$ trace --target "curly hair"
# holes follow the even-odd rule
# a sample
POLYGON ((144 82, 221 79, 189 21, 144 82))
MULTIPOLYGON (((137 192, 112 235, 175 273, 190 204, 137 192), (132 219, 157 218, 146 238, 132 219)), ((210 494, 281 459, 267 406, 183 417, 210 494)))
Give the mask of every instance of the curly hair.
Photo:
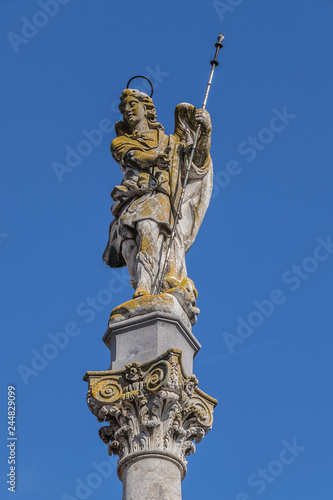
POLYGON ((163 126, 157 122, 157 118, 155 106, 151 97, 144 93, 136 89, 125 89, 122 93, 120 100, 119 110, 123 115, 124 109, 124 104, 123 102, 125 98, 130 96, 134 96, 138 101, 143 103, 146 109, 146 114, 148 125, 150 129, 155 129, 159 128, 163 129, 163 126))

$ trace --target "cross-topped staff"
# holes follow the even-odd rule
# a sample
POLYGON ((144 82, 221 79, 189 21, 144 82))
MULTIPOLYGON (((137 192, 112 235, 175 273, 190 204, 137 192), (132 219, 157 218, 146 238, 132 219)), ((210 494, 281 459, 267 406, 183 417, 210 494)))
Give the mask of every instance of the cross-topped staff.
MULTIPOLYGON (((187 169, 185 175, 183 184, 181 194, 178 205, 171 234, 168 245, 164 263, 157 287, 156 294, 160 294, 166 269, 172 245, 175 235, 178 222, 186 188, 190 171, 192 166, 193 160, 197 145, 199 135, 201 127, 201 124, 198 124, 195 135, 190 157, 187 169)), ((224 35, 220 33, 217 40, 219 40, 215 44, 216 49, 214 58, 211 62, 212 66, 208 83, 202 107, 202 110, 206 108, 208 97, 210 90, 215 69, 215 67, 219 65, 218 58, 219 51, 223 46, 224 35)))

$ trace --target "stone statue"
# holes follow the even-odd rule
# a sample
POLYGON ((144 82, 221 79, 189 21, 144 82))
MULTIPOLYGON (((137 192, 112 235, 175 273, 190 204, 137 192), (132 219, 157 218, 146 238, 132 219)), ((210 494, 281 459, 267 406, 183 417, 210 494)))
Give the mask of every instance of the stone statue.
POLYGON ((196 452, 196 446, 212 428, 213 414, 217 401, 199 389, 197 379, 193 372, 193 361, 201 346, 191 331, 199 311, 196 306, 197 292, 193 282, 187 275, 185 257, 196 237, 211 198, 213 172, 210 154, 211 128, 210 116, 205 110, 219 51, 224 37, 221 32, 215 44, 216 48, 202 108, 198 109, 187 103, 178 104, 175 111, 175 127, 173 135, 166 135, 161 124, 157 122, 156 110, 151 96, 130 87, 131 81, 139 77, 150 81, 144 75, 133 77, 121 95, 119 108, 124 118, 115 124, 116 136, 111 145, 112 156, 121 168, 123 179, 111 194, 113 200, 109 239, 103 257, 107 265, 114 268, 127 266, 134 291, 133 298, 113 309, 103 340, 111 353, 111 365, 107 371, 88 371, 83 378, 89 384, 87 406, 103 425, 98 433, 108 448, 108 454, 118 456, 117 474, 123 485, 123 500, 182 500, 181 483, 187 473, 187 457, 196 452))
POLYGON ((158 122, 153 101, 147 94, 134 89, 127 89, 122 92, 119 108, 124 118, 115 124, 116 137, 111 144, 111 155, 120 166, 123 176, 121 184, 113 189, 111 196, 114 201, 111 211, 114 218, 110 224, 109 239, 102 259, 112 268, 127 266, 134 291, 133 299, 115 308, 111 314, 110 323, 157 310, 179 315, 189 327, 195 323, 199 311, 196 306, 197 292, 193 283, 187 276, 185 256, 195 239, 210 201, 213 171, 210 154, 211 132, 211 121, 208 112, 186 103, 179 104, 175 111, 175 129, 173 135, 165 135, 163 126, 158 122), (187 185, 181 212, 160 292, 156 293, 179 200, 196 129, 199 123, 201 128, 187 185))

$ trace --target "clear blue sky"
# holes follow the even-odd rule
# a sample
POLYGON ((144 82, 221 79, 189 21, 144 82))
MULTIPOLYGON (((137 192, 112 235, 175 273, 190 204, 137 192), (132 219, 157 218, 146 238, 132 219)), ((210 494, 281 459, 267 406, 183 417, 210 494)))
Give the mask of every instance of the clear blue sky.
POLYGON ((144 73, 154 81, 157 116, 168 132, 173 132, 173 112, 177 103, 185 101, 201 106, 218 32, 224 31, 226 38, 208 104, 214 126, 212 152, 216 180, 213 199, 197 239, 187 258, 188 270, 198 289, 201 314, 193 331, 203 346, 194 365, 202 389, 219 400, 213 430, 197 447, 197 454, 189 459, 188 474, 183 484, 183 500, 214 498, 225 500, 329 500, 332 493, 332 272, 333 268, 332 177, 332 27, 333 5, 332 0, 228 0, 217 2, 202 0, 157 2, 65 0, 42 8, 37 0, 3 0, 0 9, 2 75, 1 80, 2 169, 0 238, 2 305, 1 462, 1 498, 10 498, 5 482, 9 467, 7 463, 6 394, 9 383, 17 387, 17 499, 32 500, 114 499, 121 499, 121 484, 115 475, 116 458, 109 460, 114 470, 106 480, 95 472, 96 464, 108 459, 106 447, 96 434, 100 425, 85 406, 86 384, 81 379, 86 371, 108 369, 110 356, 102 341, 110 310, 133 294, 123 270, 109 270, 100 259, 107 239, 110 216, 110 192, 122 176, 109 151, 120 93, 131 76, 144 73), (65 329, 72 335, 62 349, 54 347, 54 336, 65 329), (89 298, 97 298, 97 312, 87 305, 89 298), (102 130, 87 141, 86 133, 98 128, 102 130), (112 277, 112 300, 105 292, 112 277), (32 359, 46 351, 48 361, 32 359), (98 487, 84 490, 86 480, 98 487))

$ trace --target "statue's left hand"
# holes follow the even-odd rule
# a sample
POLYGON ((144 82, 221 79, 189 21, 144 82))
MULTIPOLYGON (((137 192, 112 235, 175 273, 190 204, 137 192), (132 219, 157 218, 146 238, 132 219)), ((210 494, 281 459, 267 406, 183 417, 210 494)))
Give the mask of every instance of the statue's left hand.
POLYGON ((169 154, 163 153, 161 154, 159 154, 156 159, 156 165, 162 170, 168 170, 170 166, 171 161, 168 155, 169 154))
POLYGON ((211 119, 209 114, 207 110, 201 109, 197 109, 195 113, 195 119, 198 124, 201 124, 202 130, 207 133, 210 133, 212 130, 211 119))

